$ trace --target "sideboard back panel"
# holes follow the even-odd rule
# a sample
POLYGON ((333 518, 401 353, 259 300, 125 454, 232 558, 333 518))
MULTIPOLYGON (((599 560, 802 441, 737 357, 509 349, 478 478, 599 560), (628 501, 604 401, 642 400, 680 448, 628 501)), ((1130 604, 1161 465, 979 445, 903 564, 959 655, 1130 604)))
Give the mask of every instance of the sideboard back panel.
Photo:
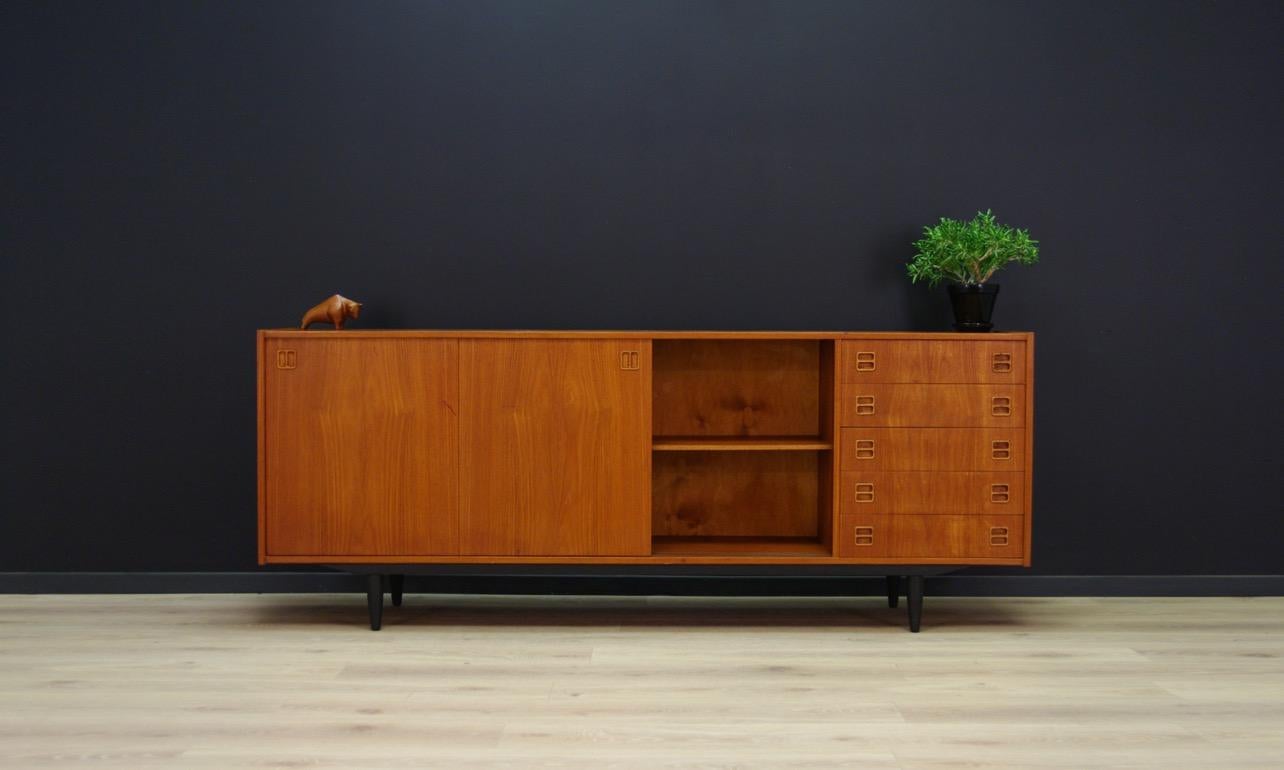
POLYGON ((661 340, 654 342, 653 431, 656 436, 696 437, 775 436, 814 436, 820 431, 820 342, 813 340, 661 340))
POLYGON ((814 452, 670 452, 656 453, 653 459, 653 533, 655 537, 680 536, 818 538, 820 533, 818 509, 818 465, 822 453, 814 452))

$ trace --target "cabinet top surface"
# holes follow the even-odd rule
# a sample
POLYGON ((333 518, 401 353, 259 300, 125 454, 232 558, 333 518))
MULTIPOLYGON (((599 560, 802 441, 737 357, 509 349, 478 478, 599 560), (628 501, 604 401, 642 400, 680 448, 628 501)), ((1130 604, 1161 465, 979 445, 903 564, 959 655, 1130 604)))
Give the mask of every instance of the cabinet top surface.
POLYGON ((1025 340, 1034 337, 1032 332, 1001 332, 977 333, 885 331, 838 331, 720 330, 512 330, 478 329, 464 330, 408 329, 384 330, 354 329, 341 330, 325 329, 302 330, 281 328, 259 330, 259 335, 275 337, 327 336, 332 335, 348 338, 374 337, 383 338, 477 338, 592 339, 815 339, 819 340, 866 339, 949 340, 1025 340))

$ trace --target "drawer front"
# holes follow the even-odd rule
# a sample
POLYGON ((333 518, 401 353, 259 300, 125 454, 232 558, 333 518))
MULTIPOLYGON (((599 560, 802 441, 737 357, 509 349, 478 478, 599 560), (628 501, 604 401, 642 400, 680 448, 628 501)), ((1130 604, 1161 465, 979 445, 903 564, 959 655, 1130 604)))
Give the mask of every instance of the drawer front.
POLYGON ((851 471, 841 473, 840 514, 949 514, 964 515, 987 514, 1024 514, 1024 474, 1017 472, 877 472, 851 471))
POLYGON ((875 471, 925 471, 942 470, 953 471, 976 470, 1005 471, 1024 469, 1024 430, 1008 428, 842 428, 840 436, 841 469, 846 470, 875 471))
POLYGON ((845 558, 866 558, 872 560, 902 558, 1024 558, 1024 517, 1015 515, 956 516, 946 515, 907 515, 852 514, 841 516, 839 530, 836 534, 836 555, 845 558))
POLYGON ((842 386, 840 410, 841 424, 846 427, 880 426, 897 427, 994 427, 1017 428, 1024 426, 1024 388, 1020 385, 984 385, 849 384, 842 386))
POLYGON ((1025 378, 1025 344, 1021 341, 959 341, 947 340, 929 341, 858 340, 841 342, 842 383, 1023 383, 1025 378))

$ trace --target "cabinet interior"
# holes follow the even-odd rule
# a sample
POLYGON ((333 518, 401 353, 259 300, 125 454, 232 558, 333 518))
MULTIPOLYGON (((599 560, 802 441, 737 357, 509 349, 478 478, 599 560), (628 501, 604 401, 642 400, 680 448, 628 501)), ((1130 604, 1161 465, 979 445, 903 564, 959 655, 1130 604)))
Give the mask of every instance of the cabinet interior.
POLYGON ((834 342, 822 340, 683 340, 657 340, 653 343, 652 464, 652 549, 655 554, 725 554, 803 556, 830 556, 833 439, 831 426, 834 342))

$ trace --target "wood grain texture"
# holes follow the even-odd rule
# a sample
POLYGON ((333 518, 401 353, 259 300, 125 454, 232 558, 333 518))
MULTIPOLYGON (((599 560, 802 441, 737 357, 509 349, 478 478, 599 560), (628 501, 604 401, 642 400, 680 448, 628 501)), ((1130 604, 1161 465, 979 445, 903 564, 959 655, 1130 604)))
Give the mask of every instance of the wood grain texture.
POLYGON ((841 513, 928 514, 1023 514, 1025 496, 1023 488, 1024 474, 1019 472, 961 472, 955 471, 909 472, 845 471, 841 474, 842 482, 840 505, 841 513))
MULTIPOLYGON (((827 441, 838 442, 837 406, 839 402, 837 387, 839 376, 837 342, 821 341, 820 346, 820 395, 819 416, 821 437, 827 441)), ((835 503, 838 488, 837 481, 839 458, 836 446, 818 456, 818 511, 820 540, 828 552, 832 553, 833 535, 836 523, 837 507, 835 503)))
POLYGON ((841 404, 842 425, 850 427, 878 426, 897 427, 1022 427, 1025 419, 1025 387, 1021 385, 987 385, 848 384, 842 387, 841 404))
POLYGON ((711 536, 689 537, 660 536, 653 539, 653 555, 710 555, 752 557, 757 556, 792 556, 807 559, 830 557, 830 548, 813 537, 727 537, 711 536))
POLYGON ((760 438, 691 438, 653 437, 652 444, 652 451, 816 451, 832 449, 833 445, 830 441, 804 437, 760 438))
POLYGON ((266 368, 265 364, 266 352, 266 332, 259 330, 256 334, 256 422, 257 530, 257 563, 263 565, 267 563, 267 546, 266 471, 266 368))
POLYGON ((653 531, 654 536, 726 536, 817 537, 819 532, 818 517, 818 457, 816 452, 773 452, 767 453, 715 452, 683 453, 655 453, 652 469, 653 531))
POLYGON ((334 336, 266 341, 264 348, 263 445, 263 503, 265 514, 265 557, 279 555, 458 554, 457 393, 457 342, 450 340, 353 340, 334 336))
MULTIPOLYGON (((575 330, 447 329, 353 329, 340 332, 324 329, 304 331, 292 328, 264 329, 266 334, 274 338, 334 334, 355 338, 478 339, 599 339, 688 340, 864 340, 869 339, 892 340, 952 340, 965 342, 976 341, 975 333, 941 332, 895 332, 841 331, 705 330, 575 330)), ((988 341, 1012 340, 1024 341, 1032 337, 1030 332, 992 332, 984 334, 988 341)))
POLYGON ((1026 467, 1024 452, 1025 430, 1012 428, 844 428, 841 432, 841 467, 845 470, 876 471, 946 471, 979 470, 1024 472, 1026 467))
POLYGON ((335 294, 312 307, 303 315, 299 328, 306 331, 312 323, 332 323, 334 330, 342 330, 347 319, 355 319, 359 317, 362 304, 339 295, 335 294))
POLYGON ((387 612, 382 633, 364 630, 364 598, 355 594, 0 596, 0 766, 11 769, 236 770, 271 767, 474 770, 486 768, 746 768, 910 770, 1209 770, 1277 770, 1284 752, 1284 598, 929 598, 920 635, 904 632, 904 609, 889 610, 881 597, 522 597, 407 594, 405 606, 387 612))
POLYGON ((660 436, 717 437, 736 436, 820 436, 820 343, 813 340, 720 341, 698 340, 654 341, 653 434, 660 436))
POLYGON ((694 555, 652 552, 644 555, 616 556, 439 555, 361 556, 284 556, 271 558, 271 564, 322 564, 330 566, 355 565, 376 565, 385 566, 407 564, 485 565, 490 564, 519 565, 678 565, 783 565, 798 564, 831 566, 881 564, 975 566, 979 565, 1022 566, 1022 557, 1003 558, 941 557, 889 558, 874 560, 831 556, 812 558, 810 550, 804 562, 789 553, 751 556, 711 554, 694 555))
MULTIPOLYGON (((923 471, 948 475, 874 478, 879 500, 899 514, 993 513, 997 505, 975 505, 976 478, 951 471, 981 471, 1008 462, 1026 469, 1015 481, 1007 476, 1009 503, 1029 512, 1031 506, 1033 334, 968 335, 944 333, 632 332, 474 331, 344 331, 264 331, 259 333, 260 561, 272 563, 638 563, 711 564, 790 563, 785 551, 759 557, 743 551, 674 547, 650 556, 650 529, 656 521, 657 537, 727 537, 802 538, 832 546, 841 510, 851 510, 855 479, 838 473, 838 465, 852 472, 923 471), (395 486, 367 511, 368 490, 353 493, 328 530, 276 532, 291 552, 270 552, 271 464, 302 469, 282 476, 306 479, 319 472, 304 455, 272 458, 270 413, 269 384, 288 372, 276 369, 276 351, 321 343, 359 345, 459 345, 493 351, 468 380, 483 409, 469 413, 462 393, 443 400, 463 413, 469 448, 460 448, 453 505, 426 504, 448 515, 408 519, 431 530, 408 539, 387 528, 419 499, 440 493, 395 486), (996 349, 1020 348, 1010 361, 1022 381, 1012 385, 981 383, 841 383, 854 345, 861 352, 872 346, 885 375, 897 379, 980 380, 996 349), (638 370, 612 370, 647 381, 640 394, 609 393, 598 371, 559 360, 576 345, 605 345, 612 356, 631 349, 639 353, 638 370), (606 449, 617 426, 598 423, 601 404, 619 402, 622 412, 641 416, 628 466, 644 470, 626 480, 606 449), (671 387, 663 419, 651 419, 651 398, 664 389, 652 384, 648 342, 653 338, 666 350, 663 367, 671 387), (791 460, 692 460, 711 452, 767 457, 793 452, 812 464, 809 470, 771 477, 791 460), (649 430, 665 420, 706 431, 737 430, 735 435, 659 435, 652 455, 649 430), (1010 460, 1000 461, 992 454, 994 440, 1009 441, 1010 460), (859 395, 874 396, 875 415, 859 415, 859 395), (1007 398, 1007 416, 993 414, 993 397, 1007 398), (649 496, 659 483, 666 498, 652 506, 649 496), (400 549, 370 544, 379 538, 396 539, 400 549), (636 513, 601 502, 614 496, 636 513), (557 454, 590 458, 568 463, 554 460, 557 454), (806 423, 803 434, 773 432, 806 423)), ((387 440, 385 421, 360 417, 345 423, 363 442, 397 455, 397 462, 420 464, 387 440)), ((920 554, 917 563, 1031 563, 1028 513, 1021 554, 1011 558, 920 554)), ((868 560, 808 551, 806 562, 863 563, 868 560)), ((308 502, 302 520, 318 521, 317 507, 308 502)), ((295 496, 322 493, 315 480, 295 496)), ((410 392, 415 386, 393 381, 391 391, 410 392)), ((889 556, 880 563, 912 563, 904 557, 889 556)))
POLYGON ((1023 382, 1026 374, 1024 340, 981 341, 974 340, 863 340, 842 342, 842 383, 985 383, 1018 384, 1023 382))
POLYGON ((1032 565, 1032 552, 1033 530, 1034 431, 1035 419, 1034 408, 1035 384, 1035 335, 1030 332, 1026 343, 1025 366, 1026 366, 1025 415, 1024 459, 1025 463, 1025 508, 1026 512, 1025 531, 1025 551, 1023 559, 1024 566, 1028 567, 1032 565))
POLYGON ((823 440, 833 442, 837 435, 836 407, 838 403, 836 384, 838 376, 837 367, 837 343, 832 341, 822 341, 819 345, 818 408, 819 436, 823 440))
POLYGON ((841 514, 835 552, 841 556, 876 561, 886 558, 901 558, 912 559, 921 557, 1018 558, 1024 553, 1023 538, 1024 515, 942 515, 938 514, 908 515, 845 513, 841 514), (999 529, 1005 534, 1001 537, 995 536, 999 529), (861 532, 859 528, 867 528, 869 533, 861 532), (859 539, 867 534, 866 542, 859 539))
POLYGON ((649 553, 650 344, 636 340, 522 340, 465 340, 460 342, 461 412, 461 553, 489 555, 635 555, 649 553), (622 369, 622 353, 637 353, 638 369, 622 369))

